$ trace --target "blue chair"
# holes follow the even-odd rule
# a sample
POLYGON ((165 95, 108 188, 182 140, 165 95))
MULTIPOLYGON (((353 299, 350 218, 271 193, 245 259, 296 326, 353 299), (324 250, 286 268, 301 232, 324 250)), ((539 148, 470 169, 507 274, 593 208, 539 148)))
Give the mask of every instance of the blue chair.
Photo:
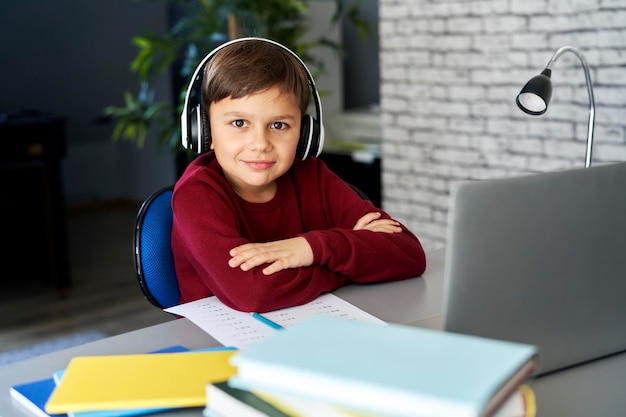
POLYGON ((139 284, 142 291, 147 300, 155 306, 162 309, 178 305, 181 297, 174 266, 174 261, 171 249, 171 238, 173 215, 171 204, 173 186, 168 186, 154 192, 140 206, 136 220, 133 243, 134 249, 134 264, 139 284))

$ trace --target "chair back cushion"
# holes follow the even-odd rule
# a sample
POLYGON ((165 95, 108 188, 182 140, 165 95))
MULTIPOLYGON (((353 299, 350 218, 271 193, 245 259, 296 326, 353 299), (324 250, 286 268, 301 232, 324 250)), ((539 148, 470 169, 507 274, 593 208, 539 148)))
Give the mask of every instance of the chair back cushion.
POLYGON ((140 208, 137 216, 134 241, 135 251, 135 264, 138 280, 141 288, 148 301, 160 308, 167 308, 179 304, 180 298, 180 291, 178 285, 171 248, 171 238, 173 215, 171 204, 172 192, 172 186, 159 190, 146 199, 140 208))

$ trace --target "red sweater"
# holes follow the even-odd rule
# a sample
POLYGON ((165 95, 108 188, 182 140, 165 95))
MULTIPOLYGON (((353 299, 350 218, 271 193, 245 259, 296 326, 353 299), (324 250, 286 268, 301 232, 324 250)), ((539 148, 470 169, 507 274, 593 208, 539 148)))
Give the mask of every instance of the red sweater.
POLYGON ((332 291, 351 282, 364 283, 399 280, 422 275, 426 266, 425 254, 417 237, 403 226, 404 232, 391 234, 352 229, 358 219, 369 212, 380 211, 384 218, 390 218, 388 214, 362 199, 318 158, 311 158, 301 161, 297 160, 289 171, 277 180, 277 191, 275 197, 267 203, 250 203, 243 200, 232 190, 212 152, 197 158, 191 163, 175 186, 172 203, 174 214, 172 247, 181 295, 181 304, 215 294, 225 304, 238 310, 263 312, 306 303, 323 293, 332 291), (311 246, 314 257, 313 266, 283 270, 268 276, 262 274, 263 265, 247 272, 228 266, 229 250, 245 243, 279 240, 303 235, 311 246))

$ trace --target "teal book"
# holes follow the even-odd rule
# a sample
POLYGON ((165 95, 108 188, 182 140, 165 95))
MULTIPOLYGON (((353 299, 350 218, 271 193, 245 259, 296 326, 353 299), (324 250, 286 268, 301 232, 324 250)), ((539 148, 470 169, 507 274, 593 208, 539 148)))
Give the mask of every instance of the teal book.
POLYGON ((235 388, 278 395, 290 395, 308 400, 319 401, 357 412, 394 417, 481 417, 492 416, 498 409, 538 368, 538 347, 531 345, 395 324, 384 325, 325 316, 314 316, 239 352, 230 359, 239 370, 229 381, 235 388))

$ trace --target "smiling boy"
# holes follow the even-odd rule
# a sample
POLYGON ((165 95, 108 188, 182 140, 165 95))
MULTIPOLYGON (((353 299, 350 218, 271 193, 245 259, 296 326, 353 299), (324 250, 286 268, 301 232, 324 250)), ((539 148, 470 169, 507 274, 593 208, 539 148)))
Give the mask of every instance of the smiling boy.
POLYGON ((202 86, 202 103, 210 151, 197 157, 187 168, 175 187, 172 204, 174 212, 172 244, 182 303, 213 295, 229 306, 238 310, 263 312, 305 303, 351 282, 364 283, 399 280, 422 275, 426 266, 425 254, 417 237, 385 212, 360 197, 320 160, 314 157, 297 158, 303 124, 310 123, 305 117, 311 95, 310 74, 299 59, 283 46, 264 39, 249 38, 239 40, 219 49, 205 65, 202 86))

